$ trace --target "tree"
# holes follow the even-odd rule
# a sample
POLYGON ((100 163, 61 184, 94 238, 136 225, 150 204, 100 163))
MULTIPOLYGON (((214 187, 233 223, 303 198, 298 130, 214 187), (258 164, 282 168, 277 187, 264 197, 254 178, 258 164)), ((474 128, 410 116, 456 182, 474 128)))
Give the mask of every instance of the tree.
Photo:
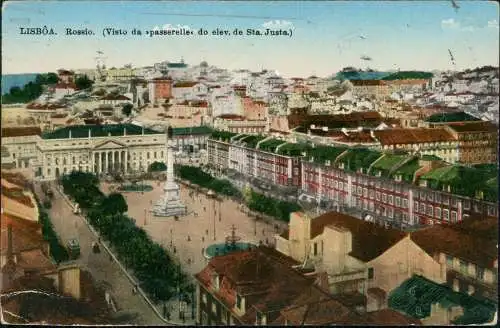
POLYGON ((82 90, 90 88, 94 82, 93 81, 89 79, 87 75, 83 75, 76 78, 75 83, 78 90, 82 90))
POLYGON ((101 208, 103 213, 107 214, 111 214, 122 213, 127 212, 128 208, 128 206, 122 194, 118 193, 112 193, 102 201, 101 208))
POLYGON ((154 172, 165 171, 167 170, 167 166, 162 162, 154 161, 156 162, 151 163, 148 169, 149 172, 154 172))
POLYGON ((129 117, 132 112, 133 106, 131 103, 125 103, 122 107, 122 112, 125 116, 129 117))

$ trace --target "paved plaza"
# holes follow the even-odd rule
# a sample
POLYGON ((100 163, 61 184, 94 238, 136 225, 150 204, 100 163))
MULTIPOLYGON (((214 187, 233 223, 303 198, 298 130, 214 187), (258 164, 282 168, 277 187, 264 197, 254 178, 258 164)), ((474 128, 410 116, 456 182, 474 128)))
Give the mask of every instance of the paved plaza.
MULTIPOLYGON (((256 221, 239 210, 239 204, 231 200, 225 200, 220 203, 201 193, 192 192, 192 198, 189 193, 193 190, 181 184, 181 199, 187 206, 189 214, 176 220, 172 217, 168 218, 154 217, 150 211, 151 207, 163 194, 163 182, 147 181, 154 189, 149 192, 135 192, 123 193, 129 208, 127 214, 136 221, 137 225, 144 228, 154 241, 173 251, 175 247, 175 254, 180 260, 185 271, 191 274, 199 273, 207 263, 202 251, 214 243, 224 243, 226 236, 230 236, 232 224, 236 227, 236 235, 240 236, 242 242, 251 242, 257 244, 262 241, 265 245, 266 241, 273 244, 276 231, 274 225, 261 221, 256 221), (214 233, 214 222, 215 224, 215 236, 214 233)), ((102 183, 102 190, 106 193, 110 193, 110 185, 116 188, 117 184, 102 183)), ((279 233, 286 227, 286 223, 276 221, 280 227, 279 233)))

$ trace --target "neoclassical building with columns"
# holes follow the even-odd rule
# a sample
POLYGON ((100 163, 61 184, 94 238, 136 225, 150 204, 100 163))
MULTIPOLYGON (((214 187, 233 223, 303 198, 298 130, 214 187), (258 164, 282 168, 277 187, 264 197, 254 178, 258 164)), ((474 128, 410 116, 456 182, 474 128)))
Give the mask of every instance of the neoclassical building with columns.
POLYGON ((131 124, 115 124, 111 125, 86 125, 65 127, 42 135, 40 141, 36 144, 37 156, 33 164, 34 176, 39 180, 53 180, 74 170, 78 170, 95 173, 99 175, 114 173, 130 174, 140 172, 146 172, 150 164, 156 161, 166 162, 166 134, 131 124))

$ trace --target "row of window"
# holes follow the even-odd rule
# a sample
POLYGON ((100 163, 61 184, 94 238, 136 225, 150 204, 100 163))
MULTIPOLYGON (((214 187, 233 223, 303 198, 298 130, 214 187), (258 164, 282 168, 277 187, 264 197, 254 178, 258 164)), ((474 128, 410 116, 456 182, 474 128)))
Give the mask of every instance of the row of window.
MULTIPOLYGON (((470 266, 474 267, 473 273, 475 270, 474 278, 481 281, 484 281, 484 275, 485 271, 484 268, 479 267, 476 265, 471 263, 470 266)), ((469 275, 469 265, 466 261, 462 260, 459 260, 459 270, 462 274, 469 275)), ((447 255, 446 256, 446 264, 448 268, 454 268, 454 260, 453 256, 447 255)))
MULTIPOLYGON (((426 215, 430 217, 434 217, 438 219, 442 219, 446 221, 450 221, 450 211, 447 209, 441 209, 441 208, 437 206, 427 205, 423 203, 421 203, 415 202, 414 212, 416 213, 420 213, 426 215)), ((455 211, 451 211, 451 222, 456 222, 457 220, 457 212, 455 211)))

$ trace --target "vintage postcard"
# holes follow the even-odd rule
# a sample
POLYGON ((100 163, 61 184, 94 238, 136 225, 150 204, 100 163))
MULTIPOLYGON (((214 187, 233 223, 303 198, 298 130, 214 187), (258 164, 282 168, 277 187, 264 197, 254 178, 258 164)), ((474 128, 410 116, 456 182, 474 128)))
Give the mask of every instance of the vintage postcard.
POLYGON ((498 212, 499 36, 499 6, 492 1, 281 1, 277 2, 207 1, 26 1, 2 2, 1 165, 1 274, 0 317, 2 324, 53 325, 152 325, 167 326, 220 325, 382 325, 496 325, 498 309, 498 212))

